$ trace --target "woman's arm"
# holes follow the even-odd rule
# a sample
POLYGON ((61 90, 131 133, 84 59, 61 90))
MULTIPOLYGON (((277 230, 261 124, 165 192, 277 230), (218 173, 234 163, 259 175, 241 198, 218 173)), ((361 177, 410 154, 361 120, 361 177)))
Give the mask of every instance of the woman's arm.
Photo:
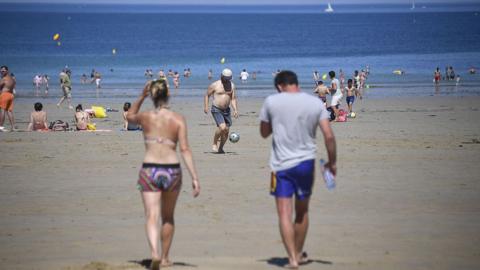
POLYGON ((33 113, 31 113, 30 118, 30 122, 27 128, 28 131, 33 131, 33 124, 34 122, 33 113))
POLYGON ((200 194, 200 186, 196 170, 193 159, 192 153, 189 146, 188 141, 187 132, 187 128, 185 119, 182 116, 180 120, 179 133, 179 142, 181 155, 183 160, 186 165, 187 169, 189 172, 192 179, 193 196, 196 197, 200 194))
POLYGON ((149 95, 149 91, 151 83, 151 81, 150 81, 148 82, 147 82, 140 96, 137 100, 128 111, 126 115, 126 117, 127 121, 133 123, 137 124, 141 124, 139 115, 140 116, 139 112, 140 108, 143 103, 144 99, 149 95))

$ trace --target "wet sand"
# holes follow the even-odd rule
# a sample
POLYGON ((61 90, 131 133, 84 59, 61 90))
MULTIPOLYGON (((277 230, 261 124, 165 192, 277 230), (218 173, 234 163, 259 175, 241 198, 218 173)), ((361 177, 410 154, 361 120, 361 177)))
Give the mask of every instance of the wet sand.
MULTIPOLYGON (((310 229, 305 248, 312 261, 301 269, 480 269, 480 122, 480 97, 423 97, 411 98, 370 99, 355 103, 357 118, 345 123, 333 124, 338 145, 338 187, 329 193, 318 175, 311 202, 310 229)), ((46 133, 26 132, 0 133, 1 174, 0 180, 0 269, 144 269, 141 262, 150 256, 144 232, 143 208, 135 183, 144 152, 141 132, 121 132, 121 112, 109 114, 109 118, 93 120, 100 129, 112 129, 112 132, 54 132, 46 133)), ((210 148, 214 126, 212 118, 203 114, 201 99, 173 99, 171 108, 186 115, 189 126, 189 136, 203 191, 198 199, 193 199, 187 171, 176 213, 176 233, 171 253, 176 269, 277 269, 286 263, 285 252, 281 243, 273 199, 268 195, 269 185, 268 160, 271 140, 262 140, 258 133, 258 113, 263 100, 240 98, 239 103, 241 117, 235 121, 232 129, 241 135, 240 143, 226 145, 226 155, 212 154, 210 148)), ((19 128, 26 128, 32 105, 20 100, 15 112, 19 128)), ((45 104, 50 121, 57 119, 71 120, 74 112, 65 109, 57 109, 53 102, 45 104)), ((318 139, 320 156, 325 157, 325 150, 320 135, 318 139)), ((120 110, 123 104, 103 104, 120 110)))

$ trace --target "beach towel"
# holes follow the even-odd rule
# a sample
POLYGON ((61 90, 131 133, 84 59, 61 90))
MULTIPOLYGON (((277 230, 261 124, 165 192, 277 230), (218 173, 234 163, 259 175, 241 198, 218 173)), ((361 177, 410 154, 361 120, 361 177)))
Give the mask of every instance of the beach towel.
POLYGON ((67 131, 69 127, 68 123, 61 120, 56 120, 52 122, 50 122, 49 129, 52 131, 67 131))

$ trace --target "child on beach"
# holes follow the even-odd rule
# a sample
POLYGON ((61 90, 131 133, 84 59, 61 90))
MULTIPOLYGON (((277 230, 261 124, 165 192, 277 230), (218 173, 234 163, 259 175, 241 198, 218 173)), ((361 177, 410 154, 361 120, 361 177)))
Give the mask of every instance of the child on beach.
POLYGON ((349 114, 351 114, 353 111, 353 104, 355 100, 355 96, 361 95, 359 91, 354 87, 352 78, 347 81, 347 87, 346 85, 345 90, 347 94, 346 100, 348 107, 349 114))
POLYGON ((178 72, 176 71, 174 72, 173 81, 175 89, 178 89, 179 88, 179 84, 180 76, 178 72))
POLYGON ((38 102, 34 104, 34 110, 31 114, 30 118, 30 122, 27 129, 29 131, 48 131, 47 115, 45 111, 43 111, 43 104, 38 102))
POLYGON ((181 115, 168 109, 169 90, 165 80, 157 80, 146 84, 140 96, 127 113, 127 119, 130 123, 141 125, 143 129, 143 135, 146 149, 142 168, 140 169, 137 187, 140 191, 144 207, 147 239, 151 250, 152 263, 150 268, 155 270, 174 265, 169 258, 169 253, 173 238, 174 228, 174 212, 178 196, 181 192, 182 178, 182 172, 176 150, 178 143, 182 158, 192 179, 193 196, 197 197, 200 192, 200 186, 191 151, 188 143, 187 128, 185 118, 181 115), (149 95, 154 103, 154 109, 142 112, 138 112, 144 101, 149 95), (159 220, 161 216, 161 226, 159 229, 159 220))
POLYGON ((316 88, 314 89, 314 93, 318 95, 318 97, 322 100, 325 107, 326 109, 327 105, 327 98, 326 96, 329 92, 328 87, 325 86, 323 82, 321 80, 317 82, 318 84, 316 88))

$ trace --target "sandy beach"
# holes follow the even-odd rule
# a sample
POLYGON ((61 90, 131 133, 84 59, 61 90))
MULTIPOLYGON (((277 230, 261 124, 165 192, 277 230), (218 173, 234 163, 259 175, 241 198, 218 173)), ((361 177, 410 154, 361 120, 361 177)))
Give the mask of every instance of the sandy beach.
MULTIPOLYGON (((356 103, 357 118, 345 123, 333 123, 338 147, 338 181, 336 190, 329 192, 318 174, 311 205, 310 226, 306 246, 311 262, 300 269, 480 269, 480 129, 480 97, 422 97, 403 98, 367 99, 356 103)), ((98 128, 114 130, 110 132, 24 132, 0 133, 1 176, 0 189, 0 269, 67 269, 71 270, 116 269, 145 269, 141 262, 150 257, 144 231, 143 206, 135 186, 144 151, 141 132, 121 132, 122 119, 119 111, 104 119, 94 119, 98 128)), ((202 187, 200 198, 192 199, 189 174, 184 170, 184 183, 176 212, 176 232, 171 253, 175 269, 277 269, 287 262, 279 234, 273 198, 269 194, 269 166, 270 140, 261 140, 258 130, 258 115, 263 99, 239 98, 240 118, 234 122, 232 130, 239 133, 241 138, 237 144, 227 143, 225 156, 210 152, 214 123, 210 115, 203 115, 201 99, 172 99, 171 108, 186 115, 189 127, 189 136, 202 187)), ((34 99, 17 103, 15 110, 18 128, 26 128, 34 99)), ((43 105, 50 119, 73 120, 73 111, 58 109, 52 101, 43 105)), ((325 157, 323 138, 318 136, 319 156, 325 157)), ((123 104, 102 104, 120 110, 123 104)))

